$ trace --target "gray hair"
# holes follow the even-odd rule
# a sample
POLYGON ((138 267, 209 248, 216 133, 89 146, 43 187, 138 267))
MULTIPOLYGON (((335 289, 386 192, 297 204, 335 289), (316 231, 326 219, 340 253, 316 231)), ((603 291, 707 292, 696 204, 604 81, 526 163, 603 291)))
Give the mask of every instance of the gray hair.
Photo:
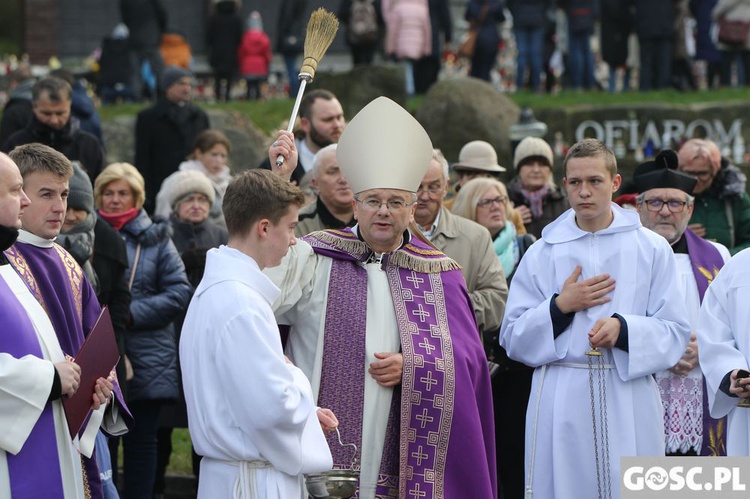
POLYGON ((444 179, 449 181, 450 177, 449 170, 449 166, 448 162, 440 149, 436 148, 432 150, 432 159, 436 161, 441 165, 444 179))
POLYGON ((319 174, 320 169, 324 160, 329 153, 333 153, 334 157, 337 149, 337 144, 333 143, 326 146, 318 151, 315 155, 313 159, 312 166, 311 170, 313 178, 317 178, 319 174))

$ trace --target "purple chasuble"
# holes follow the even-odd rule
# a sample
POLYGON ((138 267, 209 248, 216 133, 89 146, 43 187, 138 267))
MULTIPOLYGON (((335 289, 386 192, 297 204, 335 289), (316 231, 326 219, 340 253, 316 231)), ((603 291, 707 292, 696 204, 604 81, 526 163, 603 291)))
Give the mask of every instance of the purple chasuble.
MULTIPOLYGON (((55 426, 51 403, 47 402, 31 432, 17 455, 6 453, 10 479, 11 496, 15 499, 34 499, 42 497, 63 497, 63 486, 56 440, 55 426)), ((36 331, 25 309, 17 299, 4 279, 0 278, 0 299, 2 303, 0 310, 0 320, 3 332, 0 336, 0 351, 19 359, 29 354, 40 358, 44 358, 36 331)))
MULTIPOLYGON (((458 264, 440 252, 413 238, 400 249, 383 257, 381 267, 386 273, 399 329, 403 359, 403 370, 400 394, 395 390, 380 470, 381 474, 376 497, 467 498, 493 498, 497 496, 492 398, 489 374, 470 299, 458 264)), ((354 417, 361 423, 357 437, 361 441, 365 365, 366 293, 351 290, 366 290, 366 271, 363 265, 372 252, 349 228, 312 233, 304 238, 318 254, 333 259, 329 284, 320 392, 319 399, 342 406, 339 416, 354 417)), ((336 467, 349 468, 352 451, 337 450, 338 443, 331 446, 336 467)))
MULTIPOLYGON (((698 289, 700 300, 702 304, 705 292, 724 264, 722 257, 716 247, 698 236, 688 228, 685 235, 689 256, 698 289)), ((708 406, 707 390, 704 377, 703 382, 703 437, 700 455, 705 456, 726 456, 726 416, 718 420, 710 417, 708 406)))
MULTIPOLYGON (((95 324, 101 310, 96 294, 78 264, 70 254, 56 243, 47 248, 39 247, 31 244, 18 241, 5 252, 6 257, 38 301, 48 314, 63 352, 73 358, 77 355, 87 335, 95 324)), ((84 487, 92 499, 103 498, 101 481, 94 451, 90 458, 82 457, 84 472, 84 487)), ((115 381, 113 391, 123 417, 132 420, 117 383, 115 381)))

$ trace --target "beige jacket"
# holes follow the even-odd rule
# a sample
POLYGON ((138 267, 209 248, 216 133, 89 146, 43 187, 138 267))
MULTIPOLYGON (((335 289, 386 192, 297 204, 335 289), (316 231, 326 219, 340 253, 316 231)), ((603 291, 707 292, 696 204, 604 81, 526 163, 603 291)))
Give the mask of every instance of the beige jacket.
POLYGON ((437 228, 431 240, 436 247, 461 265, 463 274, 474 306, 474 310, 480 332, 495 332, 499 329, 505 310, 508 288, 500 262, 495 253, 489 231, 484 227, 472 221, 453 214, 442 207, 437 228))

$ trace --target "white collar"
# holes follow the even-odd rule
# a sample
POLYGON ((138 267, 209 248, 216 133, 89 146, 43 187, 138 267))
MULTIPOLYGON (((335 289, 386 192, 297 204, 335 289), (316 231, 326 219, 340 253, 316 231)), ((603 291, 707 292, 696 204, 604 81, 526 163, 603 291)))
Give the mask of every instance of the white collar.
POLYGON ((54 240, 45 239, 23 229, 19 229, 19 235, 17 239, 20 242, 42 248, 52 248, 54 244, 54 240))

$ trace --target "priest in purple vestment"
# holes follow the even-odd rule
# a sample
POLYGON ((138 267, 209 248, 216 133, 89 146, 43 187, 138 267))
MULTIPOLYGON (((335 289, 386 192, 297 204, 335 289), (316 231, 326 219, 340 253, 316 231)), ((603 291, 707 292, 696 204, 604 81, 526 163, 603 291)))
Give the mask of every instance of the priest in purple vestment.
POLYGON ((3 252, 15 242, 21 223, 20 217, 30 201, 23 190, 23 179, 16 165, 7 155, 0 153, 0 323, 3 329, 0 338, 0 414, 0 498, 28 499, 40 497, 55 497, 67 499, 79 499, 84 497, 83 478, 80 461, 70 439, 61 402, 61 396, 74 394, 80 383, 80 367, 73 362, 65 359, 49 319, 6 259, 3 252))
MULTIPOLYGON (((24 186, 31 203, 25 210, 18 241, 4 253, 11 264, 49 316, 63 352, 72 358, 77 355, 87 335, 95 324, 101 310, 95 293, 80 267, 69 253, 53 242, 61 230, 66 210, 66 200, 69 190, 68 182, 73 173, 71 162, 55 149, 36 143, 16 147, 9 155, 18 165, 24 180, 24 186)), ((82 453, 85 474, 84 479, 91 491, 91 498, 103 497, 100 477, 94 454, 94 441, 99 427, 111 435, 121 435, 127 432, 132 419, 122 397, 113 371, 107 379, 99 378, 92 394, 92 410, 87 424, 78 435, 78 444, 82 453)))
POLYGON ((664 408, 666 455, 679 455, 726 456, 726 418, 715 419, 710 416, 706 386, 698 361, 699 347, 695 333, 700 306, 708 286, 730 256, 729 250, 721 244, 701 238, 687 227, 693 211, 695 199, 692 194, 698 178, 678 171, 678 154, 672 150, 663 150, 654 160, 643 163, 636 168, 633 179, 636 188, 640 194, 635 198, 642 225, 664 237, 670 244, 675 254, 679 276, 678 289, 686 303, 692 331, 690 343, 678 364, 669 369, 655 374, 664 408))
MULTIPOLYGON (((335 467, 360 470, 358 498, 497 498, 492 398, 489 373, 471 302, 459 265, 419 237, 413 218, 417 190, 432 158, 432 143, 423 128, 407 111, 383 96, 370 103, 349 123, 338 144, 336 160, 355 194, 353 205, 356 227, 313 232, 294 245, 280 266, 265 270, 283 292, 274 306, 278 322, 291 325, 287 354, 310 378, 319 406, 330 407, 338 416, 343 442, 357 444, 359 451, 352 456, 352 448, 329 438, 335 467)), ((282 131, 268 152, 273 161, 280 153, 286 161, 273 171, 288 179, 297 162, 293 136, 282 131)))

